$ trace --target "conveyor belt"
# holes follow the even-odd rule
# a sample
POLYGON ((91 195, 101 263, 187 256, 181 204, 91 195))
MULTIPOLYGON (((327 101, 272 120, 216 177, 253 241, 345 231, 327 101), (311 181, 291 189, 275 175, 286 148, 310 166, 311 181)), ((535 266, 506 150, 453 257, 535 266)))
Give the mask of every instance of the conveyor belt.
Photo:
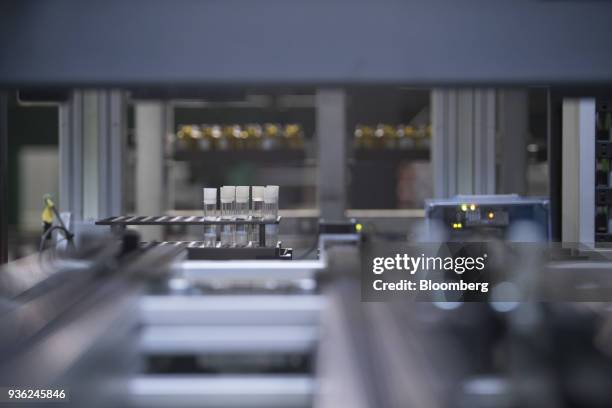
POLYGON ((124 215, 110 217, 96 221, 96 225, 103 225, 122 229, 129 225, 142 226, 186 225, 217 225, 221 226, 228 225, 255 225, 259 226, 258 230, 259 240, 259 247, 266 247, 266 235, 263 226, 273 224, 279 224, 281 220, 280 215, 275 219, 256 219, 252 217, 245 219, 226 219, 219 217, 212 219, 202 216, 189 215, 185 216, 178 215, 178 216, 167 215, 157 216, 137 216, 124 215))

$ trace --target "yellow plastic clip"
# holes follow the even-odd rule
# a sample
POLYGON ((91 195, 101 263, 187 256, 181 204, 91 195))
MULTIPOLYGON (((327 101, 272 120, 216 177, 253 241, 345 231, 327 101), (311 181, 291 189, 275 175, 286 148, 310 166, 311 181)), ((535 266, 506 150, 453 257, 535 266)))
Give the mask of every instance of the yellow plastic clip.
POLYGON ((48 224, 52 224, 53 220, 53 214, 54 203, 51 198, 50 194, 46 194, 43 198, 43 200, 44 208, 42 212, 41 217, 42 222, 48 224))

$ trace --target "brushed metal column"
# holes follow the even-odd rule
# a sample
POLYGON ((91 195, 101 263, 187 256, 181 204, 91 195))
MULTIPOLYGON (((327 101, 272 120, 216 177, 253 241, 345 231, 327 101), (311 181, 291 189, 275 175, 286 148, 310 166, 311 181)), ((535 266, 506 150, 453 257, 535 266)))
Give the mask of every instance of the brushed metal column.
POLYGON ((320 213, 320 217, 329 220, 338 220, 344 218, 347 202, 347 156, 346 119, 346 98, 344 90, 338 89, 318 89, 316 96, 316 127, 318 162, 318 197, 320 213))

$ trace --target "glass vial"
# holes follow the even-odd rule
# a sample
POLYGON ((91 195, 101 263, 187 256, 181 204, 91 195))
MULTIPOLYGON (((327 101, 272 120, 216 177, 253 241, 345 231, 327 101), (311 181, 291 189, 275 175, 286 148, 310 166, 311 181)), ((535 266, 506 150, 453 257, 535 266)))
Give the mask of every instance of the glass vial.
MULTIPOLYGON (((278 215, 279 186, 266 186, 264 190, 264 207, 263 216, 265 220, 276 220, 278 215)), ((269 246, 276 247, 278 240, 278 224, 269 224, 265 226, 266 234, 266 246, 271 247, 269 246)))
MULTIPOLYGON (((221 189, 220 200, 221 198, 221 219, 229 221, 235 221, 235 210, 236 190, 235 186, 223 186, 221 189)), ((235 245, 235 240, 234 236, 235 228, 235 224, 221 225, 221 246, 230 247, 235 245)))
MULTIPOLYGON (((236 186, 236 214, 235 218, 238 220, 247 220, 249 216, 249 186, 236 186)), ((236 224, 235 233, 235 246, 244 247, 248 245, 248 233, 249 229, 247 224, 236 224)))
MULTIPOLYGON (((217 218, 217 188, 203 188, 203 202, 204 214, 205 220, 211 221, 217 218)), ((217 240, 217 230, 216 225, 204 225, 204 247, 215 247, 217 240)))
MULTIPOLYGON (((251 194, 252 198, 251 205, 251 216, 254 221, 258 221, 263 218, 264 200, 264 186, 252 186, 252 190, 251 194)), ((250 240, 253 246, 259 246, 259 228, 263 228, 260 226, 255 224, 251 226, 250 233, 250 240)))

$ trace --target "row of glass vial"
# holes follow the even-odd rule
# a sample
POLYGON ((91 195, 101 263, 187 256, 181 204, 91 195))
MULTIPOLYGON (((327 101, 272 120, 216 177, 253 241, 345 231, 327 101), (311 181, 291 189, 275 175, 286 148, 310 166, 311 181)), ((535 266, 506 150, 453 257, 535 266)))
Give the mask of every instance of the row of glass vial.
POLYGON ((239 149, 254 149, 269 150, 284 147, 294 149, 304 148, 304 132, 301 125, 292 123, 283 125, 276 123, 267 123, 263 125, 257 124, 220 126, 216 125, 179 125, 175 139, 177 150, 199 150, 203 151, 239 149))
POLYGON ((429 148, 432 130, 431 125, 410 126, 401 124, 396 126, 387 124, 378 124, 376 127, 367 125, 357 124, 354 131, 354 144, 356 148, 372 149, 373 148, 403 149, 420 148, 429 148))
MULTIPOLYGON (((278 208, 279 186, 223 186, 220 190, 220 206, 217 208, 217 188, 203 188, 204 217, 209 220, 276 220, 278 215, 278 208)), ((236 247, 259 246, 259 228, 265 227, 260 225, 236 224, 221 225, 219 235, 217 225, 206 225, 204 233, 204 243, 206 247, 236 247), (218 234, 220 239, 217 243, 218 234)), ((267 224, 265 230, 266 246, 275 246, 278 239, 278 224, 267 224)))

